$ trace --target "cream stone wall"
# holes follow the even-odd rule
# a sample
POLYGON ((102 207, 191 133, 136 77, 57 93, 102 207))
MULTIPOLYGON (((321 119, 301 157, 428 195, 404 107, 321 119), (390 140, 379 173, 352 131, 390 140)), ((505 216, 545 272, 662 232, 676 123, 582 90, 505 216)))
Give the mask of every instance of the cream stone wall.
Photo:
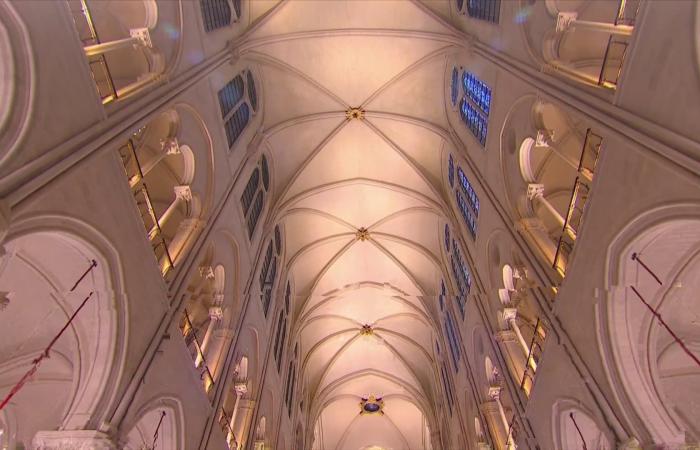
MULTIPOLYGON (((555 32, 558 12, 577 11, 579 20, 611 23, 618 1, 500 0, 499 24, 473 18, 455 1, 351 2, 243 1, 241 17, 214 31, 205 32, 200 1, 104 2, 95 23, 118 23, 108 32, 128 36, 128 25, 146 13, 154 50, 150 68, 158 73, 131 95, 102 104, 67 2, 5 1, 0 7, 0 81, 0 397, 4 398, 89 291, 97 292, 28 384, 0 412, 0 448, 130 448, 228 449, 348 449, 570 449, 585 448, 694 448, 700 444, 698 383, 697 303, 694 299, 700 162, 697 129, 698 79, 697 4, 687 1, 642 0, 616 89, 585 82, 556 65, 564 62, 589 75, 601 61, 608 34, 596 30, 555 32), (180 149, 164 156, 149 182, 159 214, 176 203, 163 234, 173 238, 174 267, 163 277, 163 260, 156 260, 118 150, 141 129, 153 130, 174 116, 166 138, 176 137, 180 149), (552 266, 551 253, 577 172, 573 168, 588 128, 603 140, 573 251, 567 256, 565 277, 552 266), (450 95, 452 68, 476 74, 492 91, 486 143, 483 147, 463 122, 450 95), (230 149, 217 93, 245 70, 254 78, 258 107, 230 149), (480 201, 475 238, 462 218, 447 176, 449 157, 468 177, 480 201), (250 239, 240 198, 264 154, 270 178, 260 219, 250 239), (450 259, 458 244, 473 281, 462 318, 450 259), (381 418, 358 415, 368 378, 390 392, 381 418), (687 354, 632 292, 636 285, 687 345, 687 354), (278 261, 273 277, 260 276, 271 241, 278 261), (452 361, 446 316, 453 316, 460 361, 452 361), (280 313, 287 316, 279 371, 275 358, 280 313), (93 258, 98 265, 76 293, 69 288, 93 258), (185 308, 196 322, 197 342, 182 334, 185 308), (527 155, 521 142, 549 129, 555 133, 539 141, 527 155), (660 285, 630 255, 636 251, 660 279, 660 285), (286 403, 290 366, 296 369, 290 409, 286 403), (523 343, 538 342, 533 360, 524 355, 523 343), (539 199, 527 194, 534 181, 545 186, 539 199), (264 312, 265 289, 272 289, 270 311, 264 312), (448 250, 443 243, 445 225, 454 241, 448 250), (178 201, 172 185, 191 191, 178 201), (284 306, 287 281, 291 283, 290 307, 284 306), (374 432, 386 441, 365 442, 374 432), (273 243, 279 225, 281 245, 273 243)), ((120 71, 141 67, 119 52, 120 71)))

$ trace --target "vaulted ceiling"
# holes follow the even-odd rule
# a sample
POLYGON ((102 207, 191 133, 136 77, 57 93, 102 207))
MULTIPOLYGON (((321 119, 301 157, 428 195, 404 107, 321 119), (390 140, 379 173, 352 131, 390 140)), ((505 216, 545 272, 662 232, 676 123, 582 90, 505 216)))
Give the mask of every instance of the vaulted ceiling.
POLYGON ((294 293, 294 332, 300 343, 302 380, 305 394, 312 402, 313 423, 317 424, 317 449, 424 449, 426 424, 434 428, 437 372, 435 360, 436 322, 435 297, 444 268, 441 246, 442 226, 452 218, 443 181, 443 163, 450 146, 445 98, 446 62, 460 47, 463 37, 419 2, 388 1, 294 1, 281 3, 240 40, 240 57, 254 63, 263 82, 263 145, 271 157, 274 184, 268 223, 282 223, 286 239, 286 264, 294 293), (384 398, 384 414, 360 415, 359 399, 373 395, 384 398), (362 118, 347 117, 352 108, 360 109, 362 118), (363 325, 370 325, 371 331, 363 333, 363 325))

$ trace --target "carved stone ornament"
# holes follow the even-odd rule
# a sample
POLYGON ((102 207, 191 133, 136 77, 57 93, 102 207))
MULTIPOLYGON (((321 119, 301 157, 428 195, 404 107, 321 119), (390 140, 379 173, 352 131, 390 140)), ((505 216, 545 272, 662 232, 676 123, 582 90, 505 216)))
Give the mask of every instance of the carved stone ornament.
POLYGON ((370 238, 369 237, 369 232, 366 228, 362 227, 356 231, 356 238, 361 241, 365 241, 370 238))
POLYGON ((116 450, 117 447, 107 435, 101 432, 92 430, 71 430, 69 431, 39 431, 35 436, 32 443, 32 447, 37 450, 116 450))
POLYGON ((358 108, 351 108, 346 111, 346 118, 351 120, 354 119, 364 119, 365 113, 364 109, 358 108))
POLYGON ((206 265, 204 266, 200 266, 199 269, 200 276, 205 279, 214 279, 215 277, 214 271, 212 266, 206 265))

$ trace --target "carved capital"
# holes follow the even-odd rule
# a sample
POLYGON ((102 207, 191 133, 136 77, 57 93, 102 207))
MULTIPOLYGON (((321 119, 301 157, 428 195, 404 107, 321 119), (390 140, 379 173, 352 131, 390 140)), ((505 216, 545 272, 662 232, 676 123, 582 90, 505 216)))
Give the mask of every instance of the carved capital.
POLYGON ((528 185, 527 192, 527 196, 528 200, 533 200, 536 198, 542 198, 544 195, 544 185, 542 184, 531 183, 529 184, 528 185))
POLYGON ((215 277, 214 271, 212 266, 206 265, 204 266, 200 266, 199 269, 200 276, 205 279, 214 279, 215 277))
POLYGON ((499 400, 500 398, 500 393, 502 388, 499 386, 490 386, 489 389, 488 394, 491 399, 495 400, 499 400))
POLYGON ((183 185, 181 186, 175 186, 174 188, 174 192, 176 196, 177 199, 180 199, 189 202, 192 200, 192 193, 189 185, 183 185))
POLYGON ((223 311, 221 307, 214 306, 209 308, 209 315, 212 320, 221 320, 223 317, 223 311))
POLYGON ((541 129, 537 131, 536 140, 536 146, 543 147, 549 147, 554 140, 554 131, 547 129, 541 129))
POLYGON ((515 320, 517 316, 517 309, 515 308, 504 308, 502 312, 504 322, 508 322, 511 320, 515 320))
POLYGON ((570 26, 572 22, 574 22, 577 18, 577 12, 559 12, 557 19, 556 28, 556 32, 563 32, 567 30, 570 26))
POLYGON ((145 47, 152 48, 152 43, 149 30, 148 28, 135 28, 130 30, 130 36, 139 39, 140 43, 145 47))
POLYGON ((101 432, 92 430, 71 430, 69 431, 39 431, 35 436, 33 440, 33 448, 40 450, 116 450, 117 447, 107 435, 101 432))
POLYGON ((161 140, 161 150, 167 155, 180 154, 180 146, 177 137, 170 137, 161 140))

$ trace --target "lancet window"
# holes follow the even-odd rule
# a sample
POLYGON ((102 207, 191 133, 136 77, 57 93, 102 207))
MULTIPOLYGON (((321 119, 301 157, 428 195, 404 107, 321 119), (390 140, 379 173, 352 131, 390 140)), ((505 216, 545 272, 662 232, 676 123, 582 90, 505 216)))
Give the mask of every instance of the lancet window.
POLYGON ((500 14, 500 0, 467 0, 467 11, 470 17, 477 19, 494 23, 498 23, 500 14))
POLYGON ((222 88, 218 93, 218 98, 227 139, 229 149, 232 149, 235 143, 246 127, 250 119, 251 113, 255 111, 257 107, 257 93, 253 76, 249 70, 247 70, 238 75, 222 88))
POLYGON ((294 393, 294 389, 296 381, 297 362, 298 354, 298 345, 296 345, 294 351, 293 359, 289 361, 289 365, 286 382, 285 401, 287 408, 288 416, 291 417, 293 401, 294 393))
POLYGON ((259 283, 264 314, 267 318, 269 312, 271 303, 274 286, 276 280, 278 259, 280 254, 280 248, 275 251, 272 239, 268 244, 260 271, 259 276, 259 283))
POLYGON ((267 192, 268 192, 270 180, 267 158, 263 155, 250 177, 245 187, 241 198, 241 202, 246 221, 249 239, 252 237, 263 210, 267 192))
POLYGON ((452 71, 451 78, 451 99, 452 105, 456 105, 458 98, 460 85, 459 87, 459 75, 458 70, 455 66, 452 71))
POLYGON ((460 104, 460 115, 463 121, 483 147, 485 147, 488 128, 488 118, 490 110, 491 96, 491 89, 482 81, 470 72, 466 71, 462 75, 462 83, 465 93, 460 104))
POLYGON ((202 14, 202 18, 206 32, 210 32, 230 25, 232 17, 231 14, 231 6, 228 0, 200 0, 200 5, 202 14))
POLYGON ((288 282, 286 287, 284 308, 280 311, 275 338, 274 354, 278 372, 281 370, 287 331, 287 320, 289 312, 291 291, 290 283, 288 282))
POLYGON ((443 362, 441 369, 441 373, 444 391, 447 399, 448 407, 451 416, 453 412, 454 402, 454 396, 452 388, 446 366, 443 362))

